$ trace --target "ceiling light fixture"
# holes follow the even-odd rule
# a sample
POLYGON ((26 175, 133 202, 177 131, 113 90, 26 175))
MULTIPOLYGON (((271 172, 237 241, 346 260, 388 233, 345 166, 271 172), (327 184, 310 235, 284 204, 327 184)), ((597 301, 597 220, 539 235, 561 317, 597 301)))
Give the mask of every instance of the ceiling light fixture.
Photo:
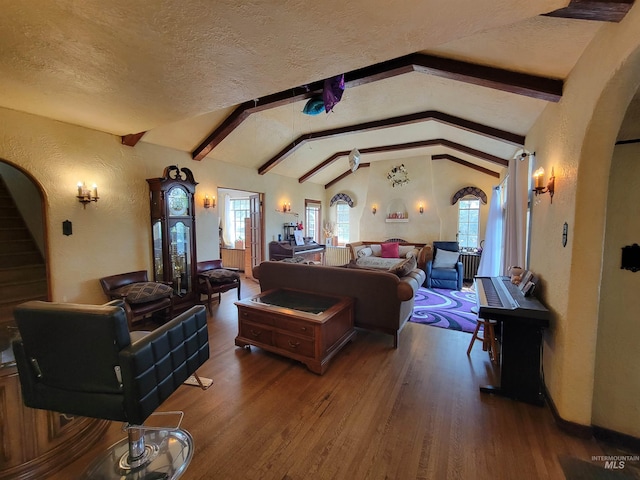
POLYGON ((361 155, 357 148, 354 148, 349 154, 349 165, 352 172, 355 172, 358 168, 360 163, 360 159, 361 155))

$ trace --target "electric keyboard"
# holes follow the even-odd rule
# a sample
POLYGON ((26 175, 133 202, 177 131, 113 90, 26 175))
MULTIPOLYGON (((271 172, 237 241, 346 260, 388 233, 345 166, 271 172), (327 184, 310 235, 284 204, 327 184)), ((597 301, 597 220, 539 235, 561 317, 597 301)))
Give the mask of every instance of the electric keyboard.
POLYGON ((476 277, 474 280, 479 318, 498 321, 497 333, 501 351, 500 386, 480 386, 480 392, 500 395, 541 406, 544 402, 544 388, 541 376, 541 360, 542 332, 549 324, 550 312, 536 298, 529 296, 525 297, 521 290, 511 282, 509 277, 476 277))
POLYGON ((542 327, 547 327, 549 323, 550 312, 543 304, 534 297, 525 297, 517 285, 512 284, 509 277, 502 276, 500 277, 476 277, 474 281, 476 292, 476 302, 478 309, 478 317, 485 319, 526 322, 542 327))

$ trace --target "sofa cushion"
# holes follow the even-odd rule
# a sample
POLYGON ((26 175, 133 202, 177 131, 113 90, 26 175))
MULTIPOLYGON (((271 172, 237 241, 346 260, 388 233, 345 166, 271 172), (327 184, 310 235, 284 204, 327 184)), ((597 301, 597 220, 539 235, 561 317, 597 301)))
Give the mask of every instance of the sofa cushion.
POLYGON ((381 258, 399 258, 399 243, 382 243, 381 246, 381 258))
POLYGON ((374 256, 380 257, 381 255, 381 245, 379 244, 371 244, 370 247, 372 251, 374 256))
POLYGON ((365 248, 361 248, 357 253, 357 257, 360 258, 368 256, 373 256, 373 251, 371 247, 363 247, 365 248))
POLYGON ((438 269, 432 269, 431 273, 431 277, 434 281, 435 279, 442 280, 446 280, 450 281, 457 282, 458 276, 458 271, 454 268, 440 268, 438 269))
POLYGON ((410 256, 410 257, 402 261, 389 269, 390 272, 395 274, 399 277, 403 277, 409 274, 413 270, 417 267, 417 262, 415 256, 410 256))
POLYGON ((241 278, 238 272, 221 268, 202 272, 202 276, 203 275, 207 276, 210 283, 215 284, 220 284, 229 283, 241 278))
POLYGON ((407 258, 410 256, 414 256, 418 257, 419 249, 412 245, 399 245, 398 249, 399 257, 400 258, 407 258))
POLYGON ((114 292, 124 297, 129 304, 140 304, 149 302, 166 297, 170 297, 173 293, 172 287, 161 283, 153 282, 136 282, 121 287, 115 290, 114 292))
POLYGON ((439 248, 436 252, 435 258, 433 262, 433 268, 445 268, 449 269, 454 268, 459 258, 459 253, 440 249, 439 248))
POLYGON ((356 259, 356 266, 364 268, 372 268, 384 270, 388 270, 392 268, 402 261, 397 258, 386 258, 371 256, 369 257, 364 257, 356 259))

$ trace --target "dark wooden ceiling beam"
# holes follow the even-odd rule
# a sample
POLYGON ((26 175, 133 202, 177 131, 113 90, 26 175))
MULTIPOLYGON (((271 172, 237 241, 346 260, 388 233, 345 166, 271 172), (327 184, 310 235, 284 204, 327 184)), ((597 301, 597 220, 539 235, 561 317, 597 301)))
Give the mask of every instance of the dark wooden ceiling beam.
MULTIPOLYGON (((461 144, 444 139, 434 139, 411 142, 358 149, 361 154, 368 154, 422 148, 434 146, 444 146, 470 155, 503 167, 508 167, 508 160, 487 153, 461 144)), ((340 151, 335 153, 312 169, 307 172, 298 179, 299 183, 302 183, 333 163, 338 159, 349 155, 350 151, 340 151)))
POLYGON ((124 145, 132 147, 136 145, 140 140, 146 132, 140 132, 136 134, 128 134, 121 137, 121 143, 124 145))
POLYGON ((427 121, 435 121, 482 136, 517 146, 523 146, 525 140, 524 136, 491 127, 437 111, 427 111, 374 121, 301 135, 295 140, 258 168, 259 175, 264 175, 272 169, 292 153, 307 142, 332 138, 343 135, 367 132, 404 125, 427 121))
MULTIPOLYGON (((464 82, 553 102, 558 102, 562 95, 563 80, 527 74, 419 53, 415 53, 345 73, 345 87, 350 88, 412 72, 420 72, 464 82)), ((321 93, 324 81, 322 80, 242 103, 192 152, 192 159, 201 160, 248 117, 252 114, 269 108, 273 108, 310 98, 321 93)))
MULTIPOLYGON (((448 160, 496 178, 501 178, 499 173, 464 160, 449 154, 437 154, 431 156, 433 160, 448 160)), ((332 180, 324 186, 326 190, 341 180, 355 172, 348 170, 332 180)), ((364 163, 359 165, 362 167, 369 167, 371 163, 364 163)), ((508 160, 499 159, 506 162, 508 166, 508 160)))
MULTIPOLYGON (((327 189, 331 187, 334 184, 345 178, 353 173, 350 169, 345 172, 337 177, 327 184, 326 184, 324 188, 327 189)), ((358 168, 365 168, 370 167, 370 163, 361 163, 358 168)))
POLYGON ((439 154, 435 155, 432 155, 432 160, 439 160, 446 159, 464 166, 494 177, 499 179, 500 174, 491 170, 474 164, 449 154, 439 154))
POLYGON ((453 80, 467 83, 551 102, 557 102, 561 99, 563 90, 563 80, 526 74, 518 72, 445 58, 428 55, 418 55, 413 63, 415 71, 453 80))
POLYGON ((546 16, 586 20, 610 22, 620 22, 626 15, 636 0, 572 0, 567 7, 544 14, 546 16))
POLYGON ((194 160, 202 160, 214 148, 247 118, 252 114, 298 101, 310 98, 321 93, 323 82, 317 82, 305 87, 299 87, 286 91, 280 92, 257 99, 242 103, 191 153, 194 160))

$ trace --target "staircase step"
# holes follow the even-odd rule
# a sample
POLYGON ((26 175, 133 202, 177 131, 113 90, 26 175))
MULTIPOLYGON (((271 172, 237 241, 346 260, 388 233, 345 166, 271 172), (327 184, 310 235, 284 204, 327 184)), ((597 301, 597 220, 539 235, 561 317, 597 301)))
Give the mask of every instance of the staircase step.
POLYGON ((20 227, 24 227, 24 222, 22 218, 18 216, 4 216, 0 215, 0 223, 3 227, 16 228, 20 227))
POLYGON ((48 283, 46 269, 43 257, 32 237, 4 182, 0 176, 0 322, 12 321, 14 307, 29 300, 48 300, 48 283))
POLYGON ((0 226, 0 242, 4 241, 13 240, 31 240, 31 235, 28 229, 25 227, 5 228, 7 227, 0 226))
POLYGON ((6 254, 4 253, 0 254, 0 265, 6 268, 31 265, 42 264, 43 260, 41 254, 38 252, 32 252, 28 253, 18 253, 6 254))
POLYGON ((14 268, 0 268, 0 284, 12 282, 20 282, 39 279, 46 279, 46 268, 44 264, 40 263, 40 264, 12 267, 14 268))
POLYGON ((4 322, 13 319, 13 312, 16 306, 28 301, 35 300, 40 300, 44 301, 48 300, 46 295, 43 296, 31 295, 29 296, 7 300, 0 301, 0 322, 4 322))
POLYGON ((0 251, 4 254, 18 254, 39 253, 34 243, 31 239, 26 240, 22 239, 16 240, 0 241, 0 251))
POLYGON ((34 280, 19 282, 15 282, 0 284, 0 297, 1 301, 6 301, 15 298, 24 298, 32 296, 36 296, 39 297, 47 295, 47 284, 46 279, 37 279, 39 280, 34 280))
POLYGON ((13 200, 10 196, 4 195, 0 195, 0 209, 7 207, 15 208, 15 204, 13 200))

